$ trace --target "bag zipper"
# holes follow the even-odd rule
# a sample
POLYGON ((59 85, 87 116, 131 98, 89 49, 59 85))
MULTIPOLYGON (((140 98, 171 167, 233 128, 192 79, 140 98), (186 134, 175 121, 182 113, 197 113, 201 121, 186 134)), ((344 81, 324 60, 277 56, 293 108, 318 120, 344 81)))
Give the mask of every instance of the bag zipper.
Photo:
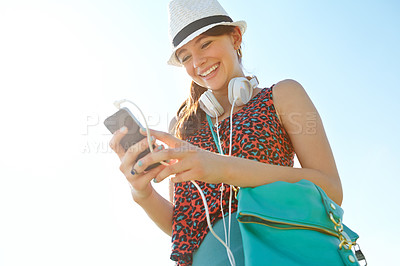
POLYGON ((279 222, 266 219, 262 217, 255 215, 247 214, 243 214, 241 211, 239 214, 238 221, 242 223, 253 223, 262 225, 277 229, 286 230, 300 229, 307 230, 311 230, 316 231, 327 234, 332 236, 339 237, 339 235, 329 230, 314 226, 283 222, 279 221, 279 222), (247 217, 251 219, 246 219, 247 217))

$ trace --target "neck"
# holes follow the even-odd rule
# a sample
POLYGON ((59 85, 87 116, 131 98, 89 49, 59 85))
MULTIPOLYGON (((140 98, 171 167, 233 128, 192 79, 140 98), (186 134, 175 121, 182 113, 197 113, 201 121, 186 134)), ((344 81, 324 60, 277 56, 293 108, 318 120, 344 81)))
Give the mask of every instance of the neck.
MULTIPOLYGON (((225 111, 229 109, 229 110, 231 109, 231 105, 229 101, 228 94, 228 88, 230 80, 224 85, 224 89, 218 90, 212 90, 214 95, 225 111)), ((235 77, 245 77, 245 75, 242 70, 241 68, 232 76, 235 77)))
MULTIPOLYGON (((224 110, 224 113, 217 119, 220 121, 230 116, 230 114, 232 106, 229 101, 227 90, 226 93, 219 92, 214 94, 218 101, 220 103, 224 110)), ((252 92, 252 98, 260 92, 262 90, 259 88, 255 88, 252 92)), ((233 112, 234 113, 240 110, 243 106, 235 106, 233 112)), ((215 123, 215 118, 213 120, 215 123)))
POLYGON ((225 111, 229 109, 229 110, 231 109, 231 105, 229 101, 228 95, 228 91, 227 89, 223 91, 217 91, 213 92, 213 93, 217 100, 221 105, 225 111))
MULTIPOLYGON (((228 92, 228 88, 230 80, 229 80, 225 86, 224 85, 225 89, 219 90, 212 90, 214 95, 224 109, 226 113, 229 108, 230 111, 231 107, 231 103, 229 101, 228 92)), ((242 70, 239 71, 235 77, 245 77, 248 79, 250 78, 246 77, 242 70)), ((253 90, 252 94, 252 98, 255 94, 257 94, 256 90, 253 90)))

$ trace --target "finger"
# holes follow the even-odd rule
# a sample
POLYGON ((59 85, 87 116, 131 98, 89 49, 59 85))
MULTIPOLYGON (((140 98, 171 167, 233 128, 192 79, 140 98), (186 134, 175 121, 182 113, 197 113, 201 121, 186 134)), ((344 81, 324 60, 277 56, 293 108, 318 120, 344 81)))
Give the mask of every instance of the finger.
POLYGON ((155 178, 156 176, 166 168, 166 166, 162 165, 161 165, 157 167, 153 169, 152 169, 148 172, 149 174, 148 182, 153 181, 154 183, 158 183, 162 181, 157 181, 155 178))
MULTIPOLYGON (((134 166, 133 166, 131 171, 134 173, 143 173, 148 166, 153 165, 150 163, 143 165, 144 160, 145 161, 147 161, 149 160, 145 157, 150 155, 148 153, 147 155, 141 158, 140 159, 138 162, 136 162, 134 166)), ((161 151, 165 149, 163 145, 157 145, 153 150, 152 154, 153 153, 156 153, 161 151)))
POLYGON ((152 169, 145 173, 141 174, 130 175, 129 178, 127 178, 130 183, 134 185, 131 186, 133 186, 138 183, 138 181, 144 182, 147 183, 151 182, 166 166, 162 165, 160 165, 157 167, 152 169))
POLYGON ((177 174, 182 173, 188 171, 191 167, 191 162, 187 160, 183 160, 165 167, 161 172, 157 174, 154 181, 157 183, 158 182, 160 182, 166 178, 174 174, 177 174))
POLYGON ((147 167, 155 163, 161 162, 164 161, 168 161, 172 159, 181 159, 185 156, 184 152, 180 149, 167 149, 156 152, 149 154, 137 161, 134 167, 135 170, 140 173, 144 171, 147 167))
POLYGON ((117 154, 120 159, 125 155, 125 151, 120 143, 121 139, 125 136, 128 131, 126 127, 125 126, 114 132, 112 139, 110 141, 109 145, 112 150, 117 154))
POLYGON ((175 174, 175 176, 170 179, 172 183, 188 182, 186 181, 196 180, 196 178, 198 178, 193 170, 189 170, 187 171, 175 174))
MULTIPOLYGON (((127 150, 125 154, 122 158, 121 161, 121 165, 120 167, 121 171, 125 172, 133 170, 132 166, 136 161, 141 153, 146 150, 149 146, 147 138, 145 138, 133 145, 127 150)), ((154 137, 152 140, 152 146, 155 142, 155 138, 154 137)), ((136 169, 136 173, 140 173, 137 169, 136 169)))
MULTIPOLYGON (((166 144, 170 147, 174 148, 179 147, 190 145, 189 143, 179 139, 168 133, 151 129, 149 129, 151 135, 156 137, 156 138, 160 140, 166 144)), ((141 128, 140 132, 144 135, 148 135, 147 134, 146 130, 142 130, 141 128)))
MULTIPOLYGON (((158 145, 153 148, 153 153, 159 152, 165 149, 163 145, 158 145)), ((146 171, 146 172, 149 171, 145 169, 147 169, 147 167, 143 167, 145 170, 142 171, 142 170, 143 169, 137 170, 141 172, 146 171)), ((151 166, 150 164, 149 168, 151 166)), ((134 169, 133 167, 132 169, 134 169)))
POLYGON ((164 145, 160 144, 162 145, 157 145, 157 146, 154 150, 154 152, 158 152, 164 150, 165 149, 164 145))

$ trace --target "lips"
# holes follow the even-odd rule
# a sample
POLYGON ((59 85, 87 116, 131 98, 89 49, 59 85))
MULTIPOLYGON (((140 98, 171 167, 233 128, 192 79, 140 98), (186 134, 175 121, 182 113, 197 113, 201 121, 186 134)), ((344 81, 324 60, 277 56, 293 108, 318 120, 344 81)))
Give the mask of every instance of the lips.
POLYGON ((216 70, 217 70, 220 64, 218 64, 220 63, 216 64, 212 66, 203 72, 198 75, 202 77, 205 78, 209 76, 216 70))

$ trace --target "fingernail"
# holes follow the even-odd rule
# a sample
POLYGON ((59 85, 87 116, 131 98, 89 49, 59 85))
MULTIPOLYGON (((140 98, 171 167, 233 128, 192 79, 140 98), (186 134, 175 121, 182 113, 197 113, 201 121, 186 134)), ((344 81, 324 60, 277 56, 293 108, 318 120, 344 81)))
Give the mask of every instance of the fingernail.
POLYGON ((136 170, 133 168, 132 167, 131 174, 133 175, 137 174, 136 170))
POLYGON ((162 150, 163 147, 160 145, 159 147, 158 145, 158 150, 162 150))
POLYGON ((125 126, 124 126, 120 129, 120 133, 121 131, 122 133, 126 131, 127 127, 125 126))
POLYGON ((138 161, 138 165, 140 168, 143 164, 143 163, 140 159, 140 161, 138 161))
POLYGON ((157 183, 157 182, 156 178, 153 178, 153 182, 156 183, 157 183))

